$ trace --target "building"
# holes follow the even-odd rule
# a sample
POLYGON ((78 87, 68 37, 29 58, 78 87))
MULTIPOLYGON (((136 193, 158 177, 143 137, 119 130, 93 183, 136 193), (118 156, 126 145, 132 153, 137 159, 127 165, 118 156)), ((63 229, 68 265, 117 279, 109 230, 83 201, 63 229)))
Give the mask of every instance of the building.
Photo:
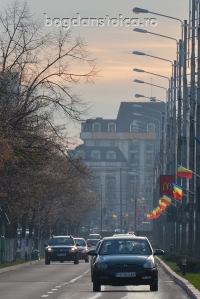
POLYGON ((91 219, 92 226, 97 226, 104 230, 112 230, 116 229, 127 230, 150 229, 150 223, 147 222, 145 216, 152 208, 153 204, 153 181, 155 169, 163 162, 158 160, 158 154, 162 149, 162 144, 164 136, 163 132, 165 127, 164 120, 165 102, 122 102, 116 119, 105 119, 98 117, 94 119, 87 119, 82 125, 80 137, 84 144, 77 146, 73 153, 74 158, 82 158, 91 171, 94 183, 93 192, 97 193, 100 203, 98 209, 99 213, 95 214, 95 219, 91 219))

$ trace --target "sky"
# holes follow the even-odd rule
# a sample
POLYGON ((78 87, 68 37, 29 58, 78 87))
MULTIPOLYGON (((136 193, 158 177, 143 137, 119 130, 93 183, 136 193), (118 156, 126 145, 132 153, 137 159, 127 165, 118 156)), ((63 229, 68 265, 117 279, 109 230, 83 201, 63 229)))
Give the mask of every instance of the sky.
MULTIPOLYGON (((49 30, 55 26, 55 17, 65 31, 69 27, 73 28, 72 33, 73 37, 81 36, 87 44, 88 50, 92 53, 92 57, 96 59, 97 67, 100 71, 100 76, 95 84, 90 85, 82 84, 73 86, 73 91, 78 94, 90 104, 91 108, 89 113, 86 118, 102 117, 106 119, 115 119, 121 102, 139 101, 135 96, 136 93, 149 97, 153 96, 160 100, 166 101, 166 94, 164 89, 145 84, 139 84, 132 81, 136 79, 142 80, 148 83, 157 85, 168 88, 168 80, 160 77, 145 73, 135 73, 132 68, 137 68, 164 76, 171 77, 171 63, 145 56, 132 55, 132 51, 141 51, 147 54, 167 59, 173 61, 176 59, 176 41, 168 38, 161 37, 147 33, 140 33, 132 31, 135 28, 140 28, 158 34, 160 34, 180 40, 181 36, 181 22, 149 13, 145 14, 133 14, 133 7, 139 7, 157 13, 177 18, 183 20, 189 20, 189 0, 170 0, 166 1, 154 0, 103 0, 99 1, 93 0, 27 0, 31 10, 35 18, 39 18, 44 21, 44 30, 48 27, 49 30), (72 18, 78 21, 84 18, 88 20, 77 23, 72 18), (53 24, 47 27, 47 19, 53 24), (92 18, 98 20, 98 26, 96 20, 92 25, 92 18), (60 21, 65 18, 65 24, 60 21), (137 19, 134 21, 129 21, 133 18, 137 19), (73 26, 72 22, 78 25, 73 26), (149 18, 149 22, 144 20, 149 18)), ((79 136, 80 130, 80 126, 75 127, 71 125, 69 133, 79 136)), ((0 12, 6 4, 10 4, 14 1, 8 0, 0 1, 0 12)))

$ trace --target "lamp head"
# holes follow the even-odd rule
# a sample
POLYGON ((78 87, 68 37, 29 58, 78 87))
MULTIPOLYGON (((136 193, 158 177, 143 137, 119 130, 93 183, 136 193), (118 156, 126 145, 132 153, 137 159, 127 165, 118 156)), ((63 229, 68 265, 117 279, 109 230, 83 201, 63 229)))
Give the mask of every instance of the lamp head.
POLYGON ((148 13, 149 11, 148 10, 136 7, 133 8, 133 13, 137 14, 142 13, 148 13))
POLYGON ((133 54, 138 55, 147 55, 143 52, 137 51, 133 51, 132 55, 133 54))
POLYGON ((142 97, 146 97, 144 95, 136 94, 135 95, 136 98, 142 97))
POLYGON ((134 82, 139 83, 144 83, 144 81, 136 79, 135 78, 134 82))
POLYGON ((143 29, 138 28, 134 28, 133 31, 141 33, 148 33, 148 31, 143 29))
POLYGON ((140 72, 146 72, 144 70, 136 68, 134 68, 133 71, 140 72))

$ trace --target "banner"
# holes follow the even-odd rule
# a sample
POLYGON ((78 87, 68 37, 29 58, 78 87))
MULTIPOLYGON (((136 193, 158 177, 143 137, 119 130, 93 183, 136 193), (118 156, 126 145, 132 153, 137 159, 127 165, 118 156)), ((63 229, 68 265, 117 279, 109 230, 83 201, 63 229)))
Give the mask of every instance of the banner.
POLYGON ((175 179, 173 175, 160 175, 160 196, 162 197, 164 193, 165 193, 173 197, 173 192, 171 188, 172 187, 172 183, 173 183, 175 179))

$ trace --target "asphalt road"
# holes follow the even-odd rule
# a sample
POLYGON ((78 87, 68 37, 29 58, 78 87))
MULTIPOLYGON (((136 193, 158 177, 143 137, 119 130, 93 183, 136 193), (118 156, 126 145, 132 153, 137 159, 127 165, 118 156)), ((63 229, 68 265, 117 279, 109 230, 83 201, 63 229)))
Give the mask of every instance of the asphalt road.
POLYGON ((102 292, 93 292, 90 274, 89 263, 85 263, 84 261, 80 261, 79 265, 75 265, 72 263, 66 262, 62 264, 58 262, 53 262, 49 265, 45 265, 43 260, 39 262, 39 263, 4 273, 0 273, 0 298, 5 299, 38 299, 42 298, 55 299, 64 299, 68 298, 73 299, 94 299, 98 298, 111 299, 127 299, 131 298, 144 299, 169 299, 182 299, 189 298, 187 294, 183 291, 181 287, 175 284, 169 276, 159 267, 159 288, 158 292, 152 292, 149 290, 149 286, 132 286, 122 287, 102 286, 102 292))

